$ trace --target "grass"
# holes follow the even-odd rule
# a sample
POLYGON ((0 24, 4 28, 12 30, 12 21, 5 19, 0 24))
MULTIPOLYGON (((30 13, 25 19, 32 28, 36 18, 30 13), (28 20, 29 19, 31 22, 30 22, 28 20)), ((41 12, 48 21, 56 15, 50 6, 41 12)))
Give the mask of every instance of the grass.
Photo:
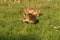
POLYGON ((36 1, 32 0, 27 1, 29 0, 19 0, 21 1, 20 4, 16 3, 12 4, 14 3, 10 3, 10 7, 8 3, 9 2, 0 2, 0 40, 60 40, 60 0, 34 0, 36 1), (31 7, 36 9, 41 10, 41 14, 43 14, 41 16, 37 16, 37 19, 39 19, 39 22, 36 24, 32 24, 22 23, 20 20, 19 22, 20 17, 21 19, 23 15, 22 16, 23 12, 23 10, 22 12, 23 8, 28 8, 26 7, 31 7), (59 27, 57 29, 53 28, 55 27, 59 27), (56 32, 56 30, 57 30, 57 31, 56 32))

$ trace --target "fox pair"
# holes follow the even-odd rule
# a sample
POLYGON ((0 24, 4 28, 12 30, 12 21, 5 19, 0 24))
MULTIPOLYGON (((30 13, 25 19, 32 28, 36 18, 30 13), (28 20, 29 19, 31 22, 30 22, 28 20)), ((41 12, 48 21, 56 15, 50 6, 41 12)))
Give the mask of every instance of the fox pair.
POLYGON ((40 14, 40 10, 37 10, 33 8, 26 8, 28 9, 24 9, 23 18, 20 20, 23 22, 34 23, 36 23, 37 19, 35 15, 39 16, 40 14))

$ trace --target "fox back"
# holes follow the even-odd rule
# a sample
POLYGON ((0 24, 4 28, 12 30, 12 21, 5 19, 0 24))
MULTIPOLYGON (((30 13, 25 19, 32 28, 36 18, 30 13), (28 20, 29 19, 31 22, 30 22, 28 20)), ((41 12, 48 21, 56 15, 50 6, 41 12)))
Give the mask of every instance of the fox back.
POLYGON ((40 14, 40 10, 37 10, 33 8, 26 8, 28 9, 24 9, 24 11, 25 15, 29 14, 36 15, 40 14))

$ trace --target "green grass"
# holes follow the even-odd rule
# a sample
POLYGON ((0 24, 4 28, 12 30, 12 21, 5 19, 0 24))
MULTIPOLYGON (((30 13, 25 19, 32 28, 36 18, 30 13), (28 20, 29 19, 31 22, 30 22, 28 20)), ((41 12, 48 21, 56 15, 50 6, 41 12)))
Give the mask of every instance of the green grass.
POLYGON ((28 0, 30 1, 26 0, 21 0, 20 4, 16 3, 15 4, 11 3, 10 4, 10 8, 8 2, 0 2, 0 40, 60 40, 60 0, 28 0), (31 24, 23 23, 20 21, 18 20, 21 19, 23 15, 22 16, 23 12, 23 8, 27 8, 28 7, 34 8, 40 10, 41 10, 41 14, 43 14, 41 16, 37 16, 37 19, 39 19, 39 22, 36 24, 31 24), (53 27, 57 27, 57 29, 55 28, 53 27))

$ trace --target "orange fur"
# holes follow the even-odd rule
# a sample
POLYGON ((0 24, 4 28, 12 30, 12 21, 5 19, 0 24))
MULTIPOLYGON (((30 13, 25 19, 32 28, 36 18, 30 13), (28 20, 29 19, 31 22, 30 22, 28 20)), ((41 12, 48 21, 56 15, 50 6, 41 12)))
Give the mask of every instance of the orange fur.
POLYGON ((35 23, 36 21, 36 17, 34 15, 30 16, 27 15, 25 16, 20 20, 23 22, 35 23))
POLYGON ((26 8, 28 9, 24 9, 24 15, 28 14, 37 15, 39 16, 40 12, 40 10, 37 10, 33 8, 26 8))

